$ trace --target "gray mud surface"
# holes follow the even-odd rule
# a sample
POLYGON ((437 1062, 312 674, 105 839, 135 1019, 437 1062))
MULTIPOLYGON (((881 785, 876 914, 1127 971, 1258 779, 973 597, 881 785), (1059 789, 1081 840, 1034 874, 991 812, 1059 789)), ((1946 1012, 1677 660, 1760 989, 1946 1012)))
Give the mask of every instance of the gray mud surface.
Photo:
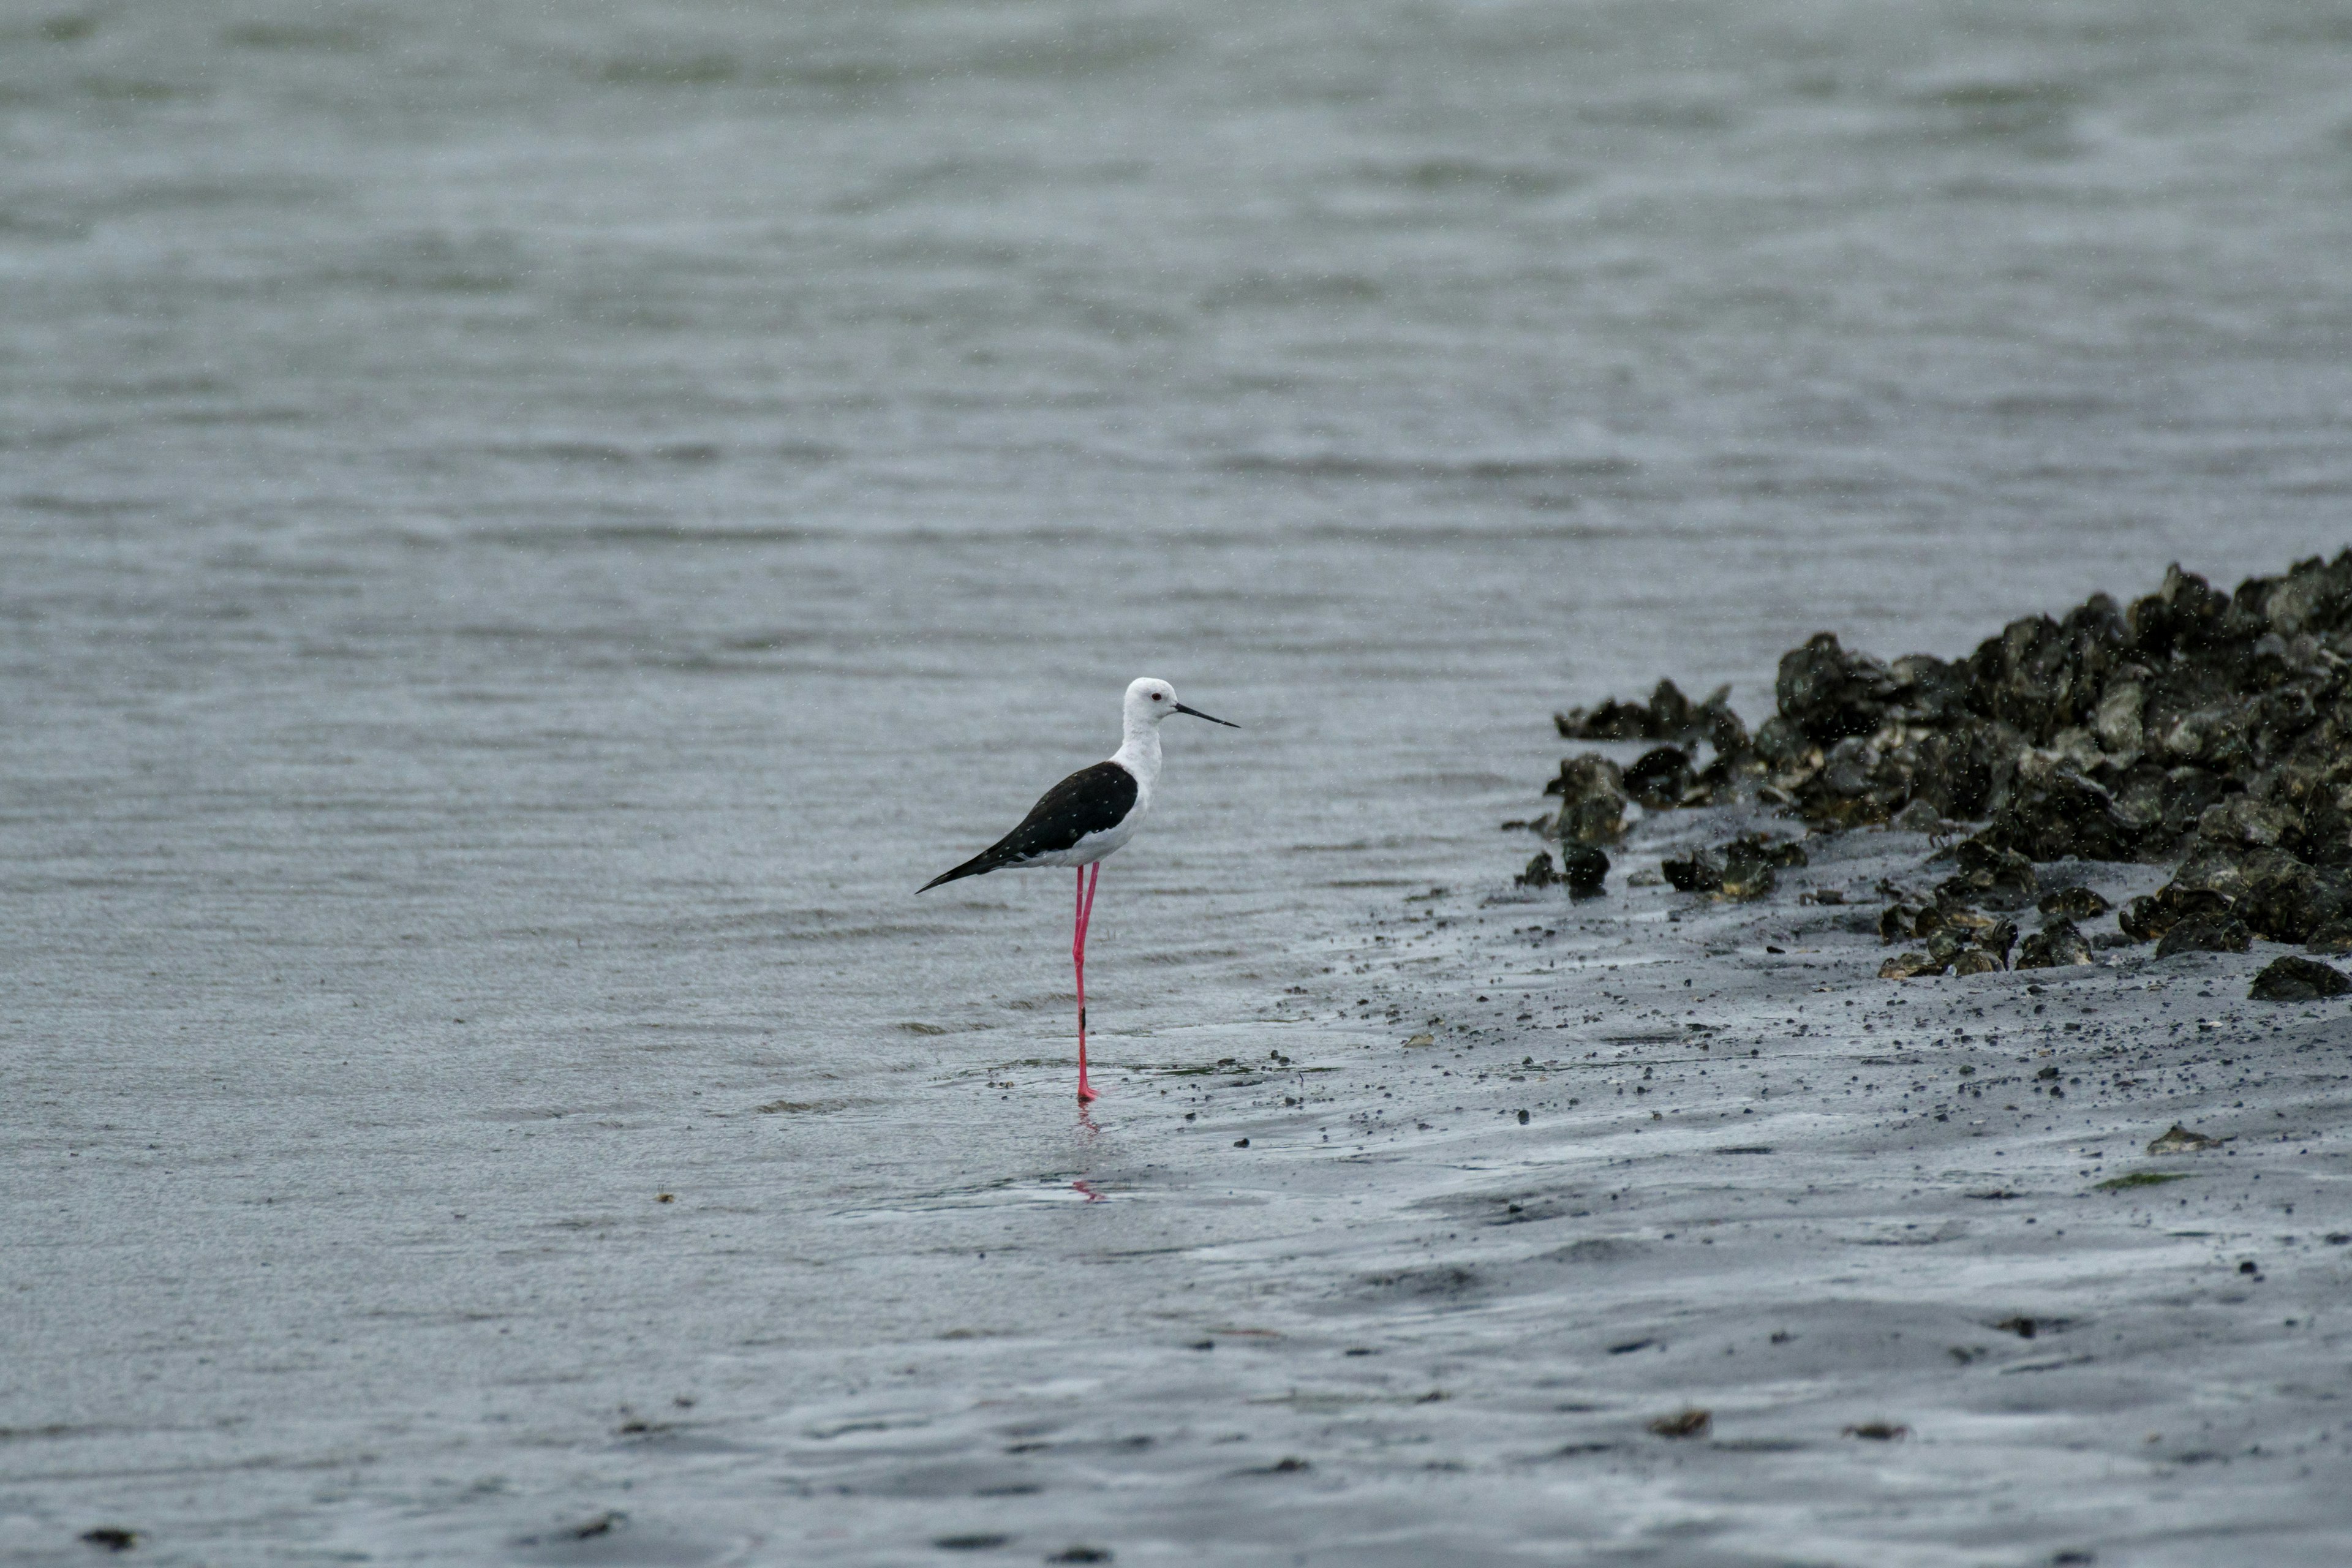
MULTIPOLYGON (((1370 1009, 1433 1034, 1351 1118, 1358 1157, 1411 1164, 1428 1190, 1400 1211, 1431 1217, 1398 1240, 1420 1257, 1383 1289, 1417 1305, 1426 1336, 1449 1324, 1492 1357, 1457 1392, 1502 1401, 1524 1424, 1546 1388, 1560 1445, 1545 1458, 1527 1426, 1487 1463, 1543 1466, 1544 1490, 1594 1511, 1572 1540, 1657 1562, 2180 1563, 2341 1561, 2352 1517, 2341 1496, 2345 1325, 2336 1306, 2352 1265, 2352 1206, 2345 1197, 2347 1021, 2341 1005, 2248 1003, 2248 981, 2280 948, 2152 960, 2148 946, 2109 948, 2096 965, 1898 983, 1871 978, 1884 952, 1872 931, 1884 884, 1933 879, 1922 837, 1888 831, 1808 840, 1812 860, 1769 905, 1727 905, 1654 888, 1566 908, 1559 897, 1441 900, 1388 923, 1364 973, 1370 1009), (1713 1413, 1706 1436, 1672 1443, 1649 1435, 1643 1419, 1691 1405, 1713 1413), (2219 1142, 2192 1152, 2151 1156, 2146 1147, 2177 1123, 2219 1142), (1465 1005, 1456 966, 1483 963, 1475 1004, 1465 1005), (1856 902, 1805 904, 1820 889, 1856 902)), ((2093 885, 2116 902, 2163 879, 2157 868, 2060 864, 2044 879, 2093 885)), ((1680 844, 1720 840, 1726 812, 1650 835, 1625 862, 1638 872, 1680 844)))
POLYGON ((2352 27, 2316 0, 1515 5, 1136 4, 31 0, 0 7, 0 1563, 1557 1563, 1942 1564, 2338 1563, 2352 1559, 2340 1466, 2338 1005, 2250 1006, 2252 954, 1903 984, 1806 889, 1917 875, 1922 840, 1857 832, 1750 907, 1625 885, 1722 816, 1643 826, 1598 905, 1510 889, 1533 841, 1496 833, 1561 757, 1543 714, 1672 678, 1761 716, 1782 650, 1825 626, 1857 648, 1960 655, 2014 617, 2147 585, 2169 560, 2223 583, 2342 547, 2352 479, 2352 27), (1069 881, 999 876, 911 897, 1115 741, 1116 693, 1147 672, 1245 730, 1171 733, 1162 805, 1106 871, 1087 977, 1108 1099, 1082 1123, 1070 1102, 1069 881), (2231 1142, 2164 1160, 2138 1152, 2175 1121, 2231 1142))
MULTIPOLYGON (((1122 1560, 1486 1562, 1570 1549, 1599 1560, 1698 1563, 2336 1563, 2347 1542, 2344 1285, 2352 1272, 2344 1011, 2242 1001, 2266 952, 2151 960, 2142 946, 2083 967, 1899 984, 1876 980, 1875 903, 1799 904, 1821 889, 1867 900, 1881 879, 1916 877, 1929 846, 1916 835, 1864 833, 1812 841, 1814 859, 1770 906, 1724 906, 1660 889, 1618 889, 1605 901, 1444 894, 1410 899, 1352 953, 1349 1026, 1172 1084, 1158 1126, 1121 1126, 1129 1159, 1087 1167, 1117 1233, 1075 1253, 990 1259, 1071 1318, 996 1329, 984 1399, 845 1401, 801 1431, 812 1509, 871 1550, 885 1544, 874 1496, 901 1497, 927 1530, 1115 1545, 1122 1560), (1097 1270, 1159 1275, 1169 1293, 1110 1323, 1090 1321, 1097 1270), (2153 1157, 2145 1146, 2178 1123, 2218 1142, 2210 1150, 2153 1157), (1660 1436, 1652 1424, 1696 1407, 1711 1418, 1695 1437, 1660 1436)), ((2120 899, 2161 879, 2152 868, 2046 868, 2120 899)), ((1630 866, 1726 824, 1707 812, 1655 833, 1630 866)))
MULTIPOLYGON (((880 1110, 727 1101, 666 1118, 481 1105, 471 1120, 520 1179, 493 1197, 449 1198, 426 1172, 376 1184, 399 1115, 350 1131, 327 1186, 296 1146, 215 1152, 187 1172, 184 1142, 79 1150, 149 1195, 145 1224, 108 1248, 51 1251, 82 1288, 18 1295, 38 1313, 125 1299, 195 1266, 173 1196, 241 1176, 247 1213, 310 1215, 240 1259, 255 1318, 236 1324, 91 1321, 67 1382, 83 1409, 139 1411, 215 1361, 281 1390, 266 1421, 215 1398, 180 1421, 62 1423, 5 1432, 14 1562, 76 1561, 42 1525, 140 1510, 154 1560, 194 1563, 281 1520, 297 1538, 270 1559, 628 1563, 999 1561, 1483 1563, 1545 1556, 1675 1563, 2333 1563, 2347 1540, 2344 1287, 2352 1266, 2343 1006, 2242 1001, 2264 952, 2149 960, 2146 947, 2108 950, 2095 966, 1897 983, 1876 979, 1875 889, 1922 876, 1927 841, 1898 831, 1818 837, 1770 903, 1738 905, 1623 883, 1687 839, 1780 822, 1709 809, 1640 824, 1603 900, 1466 889, 1407 895, 1258 1020, 1118 1039, 1097 1116, 1031 1142, 1006 1173, 845 1201, 782 1232, 772 1177, 779 1118, 815 1139, 875 1136, 880 1110), (273 1343, 268 1313, 333 1286, 364 1209, 405 1259, 338 1335, 273 1343), (664 1202, 616 1170, 660 1145, 679 1190, 664 1202), (2173 1156, 2144 1152, 2175 1122, 2220 1142, 2173 1156)), ((1067 1067, 1039 1059, 924 1080, 924 1089, 1002 1096, 1033 1124, 1067 1067)), ((2057 867, 2118 899, 2162 876, 2155 868, 2057 867)))

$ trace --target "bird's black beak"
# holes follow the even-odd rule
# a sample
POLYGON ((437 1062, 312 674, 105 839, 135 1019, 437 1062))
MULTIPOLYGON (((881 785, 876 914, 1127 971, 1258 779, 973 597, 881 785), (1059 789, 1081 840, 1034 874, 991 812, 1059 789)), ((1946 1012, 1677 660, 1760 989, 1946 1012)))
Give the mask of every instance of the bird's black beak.
POLYGON ((1228 727, 1240 728, 1237 724, 1218 719, 1192 709, 1179 702, 1173 709, 1174 712, 1187 715, 1228 727))

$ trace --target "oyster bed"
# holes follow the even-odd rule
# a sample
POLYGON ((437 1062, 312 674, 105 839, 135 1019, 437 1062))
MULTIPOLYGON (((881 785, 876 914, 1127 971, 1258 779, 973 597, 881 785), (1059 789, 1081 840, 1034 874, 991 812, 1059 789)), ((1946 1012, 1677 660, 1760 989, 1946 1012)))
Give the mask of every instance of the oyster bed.
MULTIPOLYGON (((1546 793, 1562 798, 1558 815, 1525 824, 1562 844, 1565 876, 1583 892, 1600 889, 1594 851, 1622 837, 1629 805, 1660 811, 1738 801, 1778 808, 1818 832, 1891 823, 1958 841, 1937 851, 1948 870, 1925 897, 1890 903, 1877 928, 1884 940, 1924 942, 1885 964, 1888 979, 2088 963, 2094 949, 2074 922, 2108 912, 2103 899, 2038 889, 2035 864, 2063 860, 2172 864, 2173 876, 2124 910, 2112 940, 2158 942, 2159 957, 2184 951, 2247 952, 2257 936, 2331 955, 2352 952, 2352 550, 2329 562, 2315 557, 2224 594, 2174 564, 2158 589, 2125 608, 2102 593, 2064 615, 2017 619, 1959 661, 1911 653, 1886 664, 1820 632, 1779 661, 1776 712, 1751 733, 1721 690, 1694 705, 1668 680, 1644 704, 1615 700, 1554 717, 1564 739, 1659 742, 1626 764, 1596 751, 1565 760, 1546 793), (2021 941, 2011 914, 2036 905, 2043 928, 2021 941)), ((1761 899, 1792 852, 1755 835, 1665 864, 1662 874, 1679 889, 1761 899)), ((2352 991, 2352 980, 2324 962, 2284 955, 2260 982, 2274 1000, 2316 999, 2352 991)), ((1520 876, 1521 886, 1547 886, 1555 875, 1545 853, 1520 876)))

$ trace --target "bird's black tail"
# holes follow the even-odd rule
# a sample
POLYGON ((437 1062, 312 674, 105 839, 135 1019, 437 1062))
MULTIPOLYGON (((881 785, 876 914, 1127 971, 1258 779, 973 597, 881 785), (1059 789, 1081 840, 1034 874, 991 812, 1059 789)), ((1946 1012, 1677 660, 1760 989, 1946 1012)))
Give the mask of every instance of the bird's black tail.
POLYGON ((936 877, 918 889, 918 893, 967 877, 984 874, 996 868, 1005 862, 998 847, 992 848, 936 877))

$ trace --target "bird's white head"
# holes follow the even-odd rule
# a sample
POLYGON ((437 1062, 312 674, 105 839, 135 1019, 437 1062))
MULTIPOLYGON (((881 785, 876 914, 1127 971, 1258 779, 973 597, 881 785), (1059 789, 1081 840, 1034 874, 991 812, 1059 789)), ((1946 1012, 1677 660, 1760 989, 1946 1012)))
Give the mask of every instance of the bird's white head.
POLYGON ((1153 678, 1139 678, 1127 689, 1124 703, 1124 715, 1129 730, 1139 724, 1156 725, 1170 715, 1180 713, 1231 727, 1238 727, 1183 705, 1177 700, 1173 688, 1166 681, 1153 678))

